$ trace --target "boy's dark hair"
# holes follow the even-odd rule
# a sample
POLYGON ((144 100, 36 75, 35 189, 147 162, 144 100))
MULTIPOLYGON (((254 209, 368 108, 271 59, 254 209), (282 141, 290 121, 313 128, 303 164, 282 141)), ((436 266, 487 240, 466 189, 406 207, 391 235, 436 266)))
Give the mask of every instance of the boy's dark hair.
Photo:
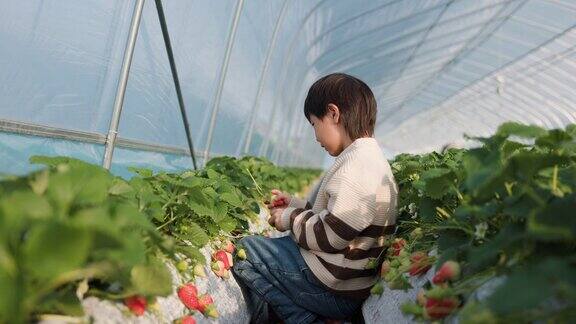
POLYGON ((318 118, 323 118, 328 112, 327 104, 333 104, 339 107, 344 128, 352 140, 362 137, 369 136, 373 136, 377 111, 377 104, 374 96, 370 88, 362 81, 352 76, 342 73, 334 73, 321 78, 314 83, 309 90, 304 105, 304 114, 310 122, 310 115, 314 115, 318 118))

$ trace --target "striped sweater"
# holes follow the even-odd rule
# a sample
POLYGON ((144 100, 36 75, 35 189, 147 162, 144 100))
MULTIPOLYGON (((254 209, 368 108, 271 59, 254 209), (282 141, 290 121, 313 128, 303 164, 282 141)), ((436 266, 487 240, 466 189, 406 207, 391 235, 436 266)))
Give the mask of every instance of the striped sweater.
POLYGON ((374 138, 359 138, 347 147, 336 159, 333 166, 327 171, 321 183, 313 206, 304 200, 292 198, 289 207, 284 210, 277 226, 280 230, 290 230, 291 237, 298 243, 302 256, 316 277, 329 290, 341 295, 357 298, 366 298, 372 286, 377 282, 377 269, 365 269, 369 259, 378 257, 383 249, 385 236, 393 233, 396 217, 397 187, 389 164, 374 138))

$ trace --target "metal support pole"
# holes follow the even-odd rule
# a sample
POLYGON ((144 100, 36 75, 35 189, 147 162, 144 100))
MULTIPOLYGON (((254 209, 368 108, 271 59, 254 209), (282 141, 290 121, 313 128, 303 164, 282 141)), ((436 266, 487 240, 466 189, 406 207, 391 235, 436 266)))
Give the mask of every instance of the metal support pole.
POLYGON ((168 57, 175 87, 178 99, 180 109, 187 139, 188 146, 192 160, 192 163, 195 170, 197 170, 197 166, 195 154, 189 125, 187 117, 180 85, 175 62, 165 17, 161 0, 155 0, 157 10, 168 57))
POLYGON ((139 26, 143 12, 144 0, 137 0, 134 9, 128 38, 125 51, 115 100, 113 113, 106 141, 105 151, 103 161, 103 167, 109 170, 111 165, 114 147, 116 139, 123 103, 128 80, 130 67, 137 38, 139 26))
POLYGON ((250 120, 248 128, 248 132, 246 136, 244 143, 244 147, 242 151, 243 154, 247 154, 249 150, 251 143, 253 134, 253 130, 256 116, 264 86, 265 77, 267 73, 271 59, 271 55, 276 43, 277 35, 285 15, 285 10, 287 6, 288 0, 285 0, 280 11, 273 33, 270 45, 268 49, 264 64, 259 80, 259 85, 251 112, 250 120))
POLYGON ((226 77, 228 67, 231 53, 235 39, 237 27, 243 6, 244 0, 238 0, 232 25, 230 30, 223 63, 221 68, 218 86, 216 91, 214 103, 212 107, 212 112, 205 146, 204 165, 208 162, 212 140, 216 119, 218 112, 224 84, 226 77))

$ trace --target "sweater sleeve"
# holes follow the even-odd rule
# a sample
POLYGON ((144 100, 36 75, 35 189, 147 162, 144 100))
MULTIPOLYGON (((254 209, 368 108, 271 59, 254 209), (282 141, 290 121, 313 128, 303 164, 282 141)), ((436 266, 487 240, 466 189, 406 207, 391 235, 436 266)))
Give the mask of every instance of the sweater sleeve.
POLYGON ((298 208, 303 209, 311 209, 312 207, 310 203, 306 200, 294 197, 291 197, 290 202, 288 207, 292 207, 298 209, 298 208))
POLYGON ((371 209, 370 199, 374 200, 374 197, 364 194, 359 186, 344 179, 333 179, 326 189, 328 200, 327 208, 316 213, 310 209, 291 207, 286 208, 280 219, 280 227, 291 230, 293 239, 304 249, 333 253, 346 248, 350 243, 356 237, 372 223, 374 213, 371 209))

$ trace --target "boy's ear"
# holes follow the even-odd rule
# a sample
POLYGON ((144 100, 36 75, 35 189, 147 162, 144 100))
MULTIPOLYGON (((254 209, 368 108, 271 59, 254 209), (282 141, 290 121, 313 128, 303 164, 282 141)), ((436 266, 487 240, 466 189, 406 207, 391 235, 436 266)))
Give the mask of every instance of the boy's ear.
POLYGON ((339 122, 340 118, 340 111, 338 107, 334 104, 328 104, 327 109, 328 110, 326 115, 335 123, 337 124, 339 122))

